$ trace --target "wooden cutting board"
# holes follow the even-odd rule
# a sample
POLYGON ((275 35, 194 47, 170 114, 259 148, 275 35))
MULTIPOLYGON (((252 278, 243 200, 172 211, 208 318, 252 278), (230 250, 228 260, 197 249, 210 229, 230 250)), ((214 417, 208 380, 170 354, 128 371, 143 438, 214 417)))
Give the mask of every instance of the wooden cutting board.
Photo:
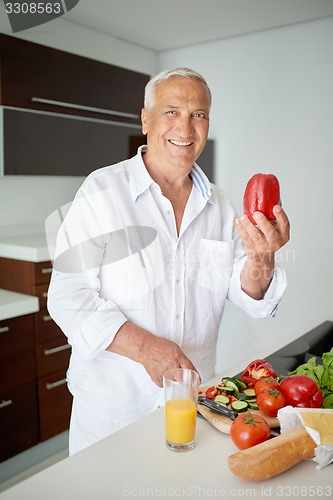
MULTIPOLYGON (((213 413, 210 409, 203 405, 198 404, 197 409, 200 414, 211 424, 221 432, 229 434, 232 420, 224 415, 220 415, 213 413)), ((265 418, 268 424, 271 428, 279 428, 279 422, 277 418, 264 415, 260 410, 251 410, 251 413, 260 415, 265 418)), ((208 387, 200 387, 200 392, 203 396, 205 391, 208 387)))

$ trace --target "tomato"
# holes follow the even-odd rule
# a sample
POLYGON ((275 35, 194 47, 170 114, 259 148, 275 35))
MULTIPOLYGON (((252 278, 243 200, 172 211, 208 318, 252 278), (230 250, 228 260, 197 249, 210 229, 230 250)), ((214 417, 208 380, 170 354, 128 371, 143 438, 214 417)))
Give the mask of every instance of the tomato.
POLYGON ((279 389, 279 383, 277 379, 272 377, 260 377, 254 385, 254 389, 256 396, 264 389, 272 389, 274 388, 279 389))
POLYGON ((230 430, 230 436, 236 446, 242 450, 249 448, 267 440, 270 438, 271 431, 269 426, 265 419, 261 416, 252 414, 251 411, 239 414, 232 424, 230 430))
POLYGON ((206 390, 205 395, 206 398, 214 400, 214 399, 218 394, 219 392, 215 386, 211 386, 206 390))
POLYGON ((257 404, 259 408, 264 414, 269 416, 276 417, 279 409, 287 405, 287 401, 284 395, 276 388, 270 389, 263 389, 257 396, 257 404))
POLYGON ((288 404, 294 407, 320 408, 322 406, 323 398, 322 391, 318 387, 315 381, 307 375, 295 374, 287 377, 280 383, 280 389, 286 399, 288 404))

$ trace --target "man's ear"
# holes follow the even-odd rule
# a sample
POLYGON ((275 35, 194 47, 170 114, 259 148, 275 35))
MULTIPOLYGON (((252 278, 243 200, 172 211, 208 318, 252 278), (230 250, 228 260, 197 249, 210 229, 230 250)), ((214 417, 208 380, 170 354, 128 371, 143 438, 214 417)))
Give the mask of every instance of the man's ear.
POLYGON ((147 110, 144 108, 142 108, 141 113, 142 132, 145 136, 147 134, 148 130, 147 110))

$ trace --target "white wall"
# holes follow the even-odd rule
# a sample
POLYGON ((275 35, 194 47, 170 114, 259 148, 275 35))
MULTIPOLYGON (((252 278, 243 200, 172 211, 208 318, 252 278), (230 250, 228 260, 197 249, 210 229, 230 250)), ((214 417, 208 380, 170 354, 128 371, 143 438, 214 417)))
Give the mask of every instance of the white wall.
POLYGON ((283 204, 291 221, 291 240, 279 256, 287 269, 289 285, 276 317, 263 320, 253 320, 228 303, 221 327, 217 368, 218 372, 234 364, 234 359, 247 359, 259 351, 270 350, 270 346, 278 344, 282 337, 298 335, 327 319, 333 319, 333 150, 332 146, 333 82, 332 50, 333 44, 333 17, 324 19, 217 41, 161 53, 159 57, 159 70, 186 65, 199 71, 206 77, 213 93, 213 108, 211 116, 211 137, 216 139, 216 182, 228 192, 238 211, 242 211, 242 195, 247 180, 255 172, 273 172, 280 178, 283 204))
MULTIPOLYGON (((104 34, 71 23, 62 18, 56 19, 46 24, 13 35, 4 7, 3 2, 0 2, 0 29, 1 33, 87 57, 143 73, 154 74, 157 68, 157 52, 149 50, 104 34)), ((20 234, 43 231, 45 218, 54 210, 72 199, 83 179, 79 177, 15 176, 0 178, 0 237, 13 234, 20 234)))

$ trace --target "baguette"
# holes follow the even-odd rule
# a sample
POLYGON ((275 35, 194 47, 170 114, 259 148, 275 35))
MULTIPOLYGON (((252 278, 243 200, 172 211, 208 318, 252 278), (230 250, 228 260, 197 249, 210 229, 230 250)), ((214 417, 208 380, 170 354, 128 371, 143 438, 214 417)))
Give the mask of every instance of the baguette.
POLYGON ((228 461, 228 465, 231 471, 237 476, 243 479, 251 481, 262 481, 273 477, 287 470, 303 460, 308 459, 313 457, 316 444, 308 433, 305 428, 298 428, 288 433, 283 434, 252 447, 229 456, 228 461))

